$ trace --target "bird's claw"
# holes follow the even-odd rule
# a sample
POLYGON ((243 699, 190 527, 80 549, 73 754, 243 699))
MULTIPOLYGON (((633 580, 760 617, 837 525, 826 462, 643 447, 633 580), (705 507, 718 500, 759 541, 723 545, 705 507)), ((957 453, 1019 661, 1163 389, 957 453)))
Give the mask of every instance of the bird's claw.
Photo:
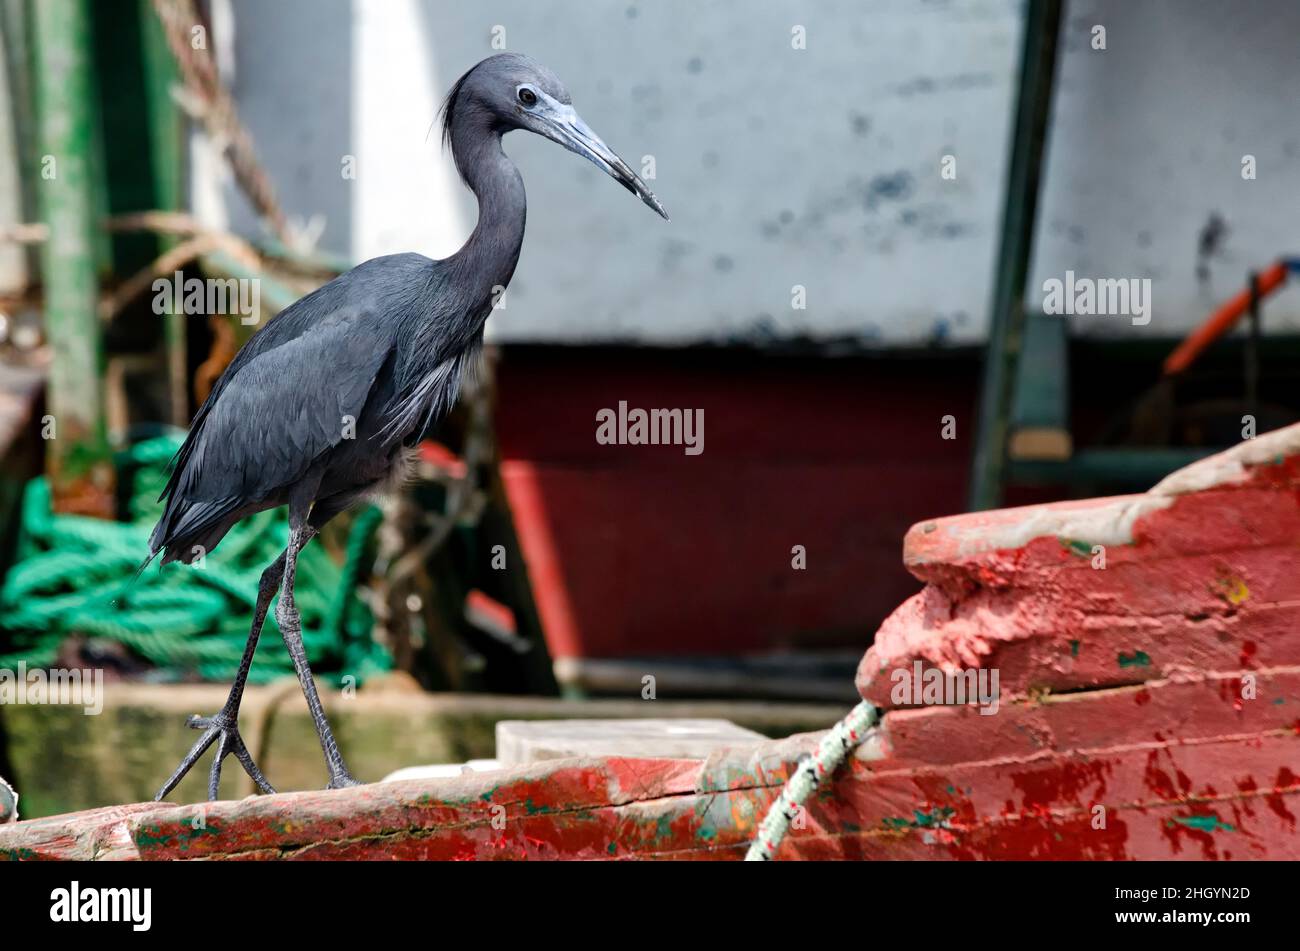
POLYGON ((332 776, 326 788, 331 790, 340 789, 363 785, 364 784, 346 772, 343 772, 332 776))
POLYGON ((270 794, 275 792, 253 760, 238 730, 236 717, 223 713, 210 717, 190 716, 185 724, 192 729, 202 730, 203 734, 191 749, 155 797, 155 801, 160 801, 169 794, 210 746, 216 741, 217 747, 210 770, 208 790, 208 800, 217 800, 222 761, 227 755, 234 754, 244 769, 262 792, 270 794))

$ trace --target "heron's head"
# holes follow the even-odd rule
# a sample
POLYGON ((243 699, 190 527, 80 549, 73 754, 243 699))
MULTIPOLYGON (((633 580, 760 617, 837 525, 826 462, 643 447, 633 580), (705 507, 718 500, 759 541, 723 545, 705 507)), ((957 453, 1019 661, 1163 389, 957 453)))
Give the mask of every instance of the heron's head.
POLYGON ((444 138, 454 145, 456 128, 462 125, 501 135, 515 129, 523 129, 543 136, 586 158, 624 186, 665 219, 669 217, 660 202, 645 184, 617 154, 613 152, 574 110, 567 89, 548 68, 521 54, 503 53, 485 59, 462 76, 453 87, 443 107, 444 138))

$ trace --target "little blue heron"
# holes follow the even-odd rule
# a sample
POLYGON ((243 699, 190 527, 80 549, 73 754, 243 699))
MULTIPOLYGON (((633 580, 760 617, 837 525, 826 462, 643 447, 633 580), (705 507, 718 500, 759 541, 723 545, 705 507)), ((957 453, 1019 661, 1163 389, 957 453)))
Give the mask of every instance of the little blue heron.
POLYGON ((525 230, 526 200, 521 174, 502 150, 502 135, 517 128, 537 133, 590 160, 666 219, 666 211, 645 184, 577 115, 565 87, 548 68, 520 54, 499 54, 482 61, 456 81, 442 108, 443 132, 461 177, 477 198, 480 217, 460 251, 442 261, 407 252, 369 260, 295 302, 272 319, 244 345, 216 383, 174 460, 163 496, 167 505, 150 538, 150 558, 189 563, 209 552, 238 521, 262 510, 288 505, 288 547, 261 575, 251 630, 228 700, 215 716, 189 718, 188 725, 204 732, 155 797, 164 798, 211 745, 217 743, 209 777, 208 798, 216 799, 222 760, 232 753, 263 792, 274 791, 253 760, 238 730, 239 705, 266 613, 277 590, 282 590, 275 615, 323 747, 331 789, 356 785, 336 745, 312 679, 293 596, 297 554, 333 517, 399 478, 410 449, 426 429, 453 406, 462 378, 478 359, 486 318, 515 271, 525 230))

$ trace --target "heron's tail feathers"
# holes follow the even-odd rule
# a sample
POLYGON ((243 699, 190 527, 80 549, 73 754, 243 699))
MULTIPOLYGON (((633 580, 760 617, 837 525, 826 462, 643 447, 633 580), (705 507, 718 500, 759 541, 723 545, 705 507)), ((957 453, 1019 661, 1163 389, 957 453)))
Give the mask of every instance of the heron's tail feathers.
POLYGON ((149 565, 158 555, 161 549, 153 549, 144 561, 140 563, 134 571, 130 579, 112 600, 111 604, 115 606, 120 606, 121 602, 130 592, 145 570, 149 565))

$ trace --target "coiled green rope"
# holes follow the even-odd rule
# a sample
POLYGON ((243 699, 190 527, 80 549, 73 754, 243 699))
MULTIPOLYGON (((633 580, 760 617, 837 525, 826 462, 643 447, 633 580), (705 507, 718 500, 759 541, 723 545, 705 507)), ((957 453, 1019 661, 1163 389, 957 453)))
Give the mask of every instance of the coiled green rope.
MULTIPOLYGON (((227 680, 237 667, 247 637, 261 573, 283 550, 289 534, 284 510, 261 513, 237 524, 200 566, 150 567, 132 584, 133 574, 147 551, 148 535, 162 508, 156 500, 166 480, 165 466, 180 446, 180 436, 163 436, 136 444, 119 458, 119 471, 131 478, 128 522, 113 522, 52 512, 46 479, 33 479, 25 489, 17 557, 0 590, 0 668, 43 667, 53 663, 63 638, 75 634, 117 642, 162 670, 164 678, 227 680)), ((383 515, 371 506, 353 517, 343 566, 335 564, 319 543, 307 546, 300 555, 295 594, 303 622, 304 643, 313 671, 320 675, 349 675, 359 681, 392 667, 391 656, 370 638, 371 616, 355 593, 372 536, 383 515)), ((265 682, 293 672, 291 662, 279 644, 274 612, 269 612, 250 676, 251 682, 265 682)))

